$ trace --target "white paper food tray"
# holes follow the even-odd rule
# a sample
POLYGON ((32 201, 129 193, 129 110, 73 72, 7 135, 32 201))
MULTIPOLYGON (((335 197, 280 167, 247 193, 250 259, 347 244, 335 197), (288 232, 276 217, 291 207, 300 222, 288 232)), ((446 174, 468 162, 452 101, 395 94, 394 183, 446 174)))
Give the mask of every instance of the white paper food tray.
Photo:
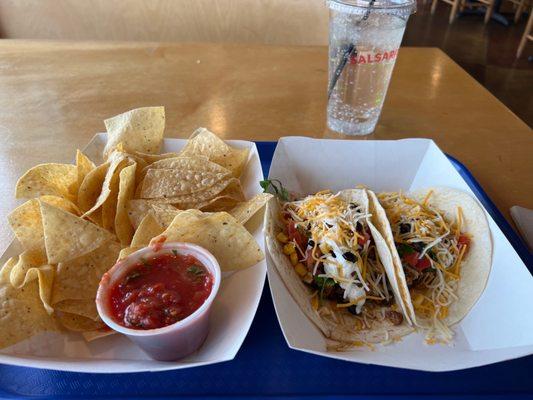
MULTIPOLYGON (((277 315, 287 343, 291 348, 323 356, 356 362, 431 371, 447 371, 479 366, 528 355, 533 352, 533 279, 530 273, 490 215, 485 211, 491 231, 493 242, 493 264, 486 290, 471 311, 454 329, 456 333, 453 345, 425 345, 423 334, 411 334, 398 343, 385 346, 377 346, 374 351, 364 347, 348 352, 328 352, 322 334, 306 317, 293 299, 279 276, 271 259, 267 257, 269 282, 277 315)), ((273 157, 269 177, 279 179, 289 191, 305 194, 325 189, 336 191, 362 184, 376 191, 412 190, 432 186, 446 186, 462 190, 474 196, 469 187, 443 153, 431 139, 407 139, 395 141, 346 140, 334 140, 288 137, 280 139, 273 157)))
MULTIPOLYGON (((205 343, 197 352, 186 358, 175 362, 162 362, 152 360, 124 336, 117 334, 88 343, 78 334, 43 333, 0 351, 0 363, 41 368, 71 371, 112 373, 172 370, 211 364, 231 360, 235 357, 247 334, 257 309, 263 288, 266 274, 266 264, 264 260, 250 268, 237 272, 223 279, 220 289, 212 308, 209 333, 205 343)), ((244 141, 227 141, 230 145, 241 148, 250 147, 250 159, 241 179, 246 198, 261 192, 259 181, 263 179, 263 172, 255 143, 244 141)), ((106 134, 97 134, 84 149, 85 154, 95 162, 100 163, 102 151, 106 141, 106 134)), ((264 251, 264 238, 262 228, 262 215, 256 215, 246 225, 264 251)), ((185 145, 186 139, 165 139, 162 152, 178 151, 185 145)), ((8 258, 19 254, 19 246, 15 239, 0 258, 2 266, 8 258)))

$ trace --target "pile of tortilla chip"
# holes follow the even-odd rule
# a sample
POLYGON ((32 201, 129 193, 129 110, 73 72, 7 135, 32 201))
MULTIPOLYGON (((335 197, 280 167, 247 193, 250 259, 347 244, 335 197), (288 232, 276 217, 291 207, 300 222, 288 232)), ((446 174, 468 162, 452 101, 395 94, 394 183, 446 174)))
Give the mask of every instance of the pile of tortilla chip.
POLYGON ((241 186, 240 177, 247 164, 249 151, 232 147, 204 128, 197 129, 179 153, 160 153, 165 127, 164 107, 147 107, 129 111, 104 121, 109 137, 103 153, 104 163, 96 165, 78 149, 75 164, 43 164, 32 168, 18 180, 15 197, 29 199, 8 215, 9 223, 23 249, 21 254, 8 260, 0 270, 0 348, 4 348, 44 331, 80 331, 88 341, 112 333, 99 318, 95 304, 96 293, 101 276, 120 259, 155 240, 178 241, 197 244, 209 250, 218 260, 223 271, 239 270, 254 265, 264 258, 264 254, 244 224, 267 203, 271 195, 261 194, 246 200, 241 186))

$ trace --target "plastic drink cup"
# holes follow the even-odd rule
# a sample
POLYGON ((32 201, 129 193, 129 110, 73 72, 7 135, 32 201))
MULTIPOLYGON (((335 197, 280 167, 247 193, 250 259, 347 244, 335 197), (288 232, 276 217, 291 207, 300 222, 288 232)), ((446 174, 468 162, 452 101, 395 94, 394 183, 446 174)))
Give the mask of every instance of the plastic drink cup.
POLYGON ((416 9, 416 0, 330 0, 328 3, 330 11, 329 40, 329 76, 327 118, 327 125, 331 130, 348 135, 365 135, 373 132, 379 118, 408 18, 416 9))

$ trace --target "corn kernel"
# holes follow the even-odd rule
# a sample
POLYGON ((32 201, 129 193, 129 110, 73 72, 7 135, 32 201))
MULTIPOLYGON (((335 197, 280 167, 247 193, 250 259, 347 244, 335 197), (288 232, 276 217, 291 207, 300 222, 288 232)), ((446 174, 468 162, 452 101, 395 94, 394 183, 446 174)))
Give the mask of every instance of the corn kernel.
POLYGON ((416 307, 418 307, 423 304, 424 298, 420 293, 416 293, 413 297, 412 299, 413 305, 416 307))
POLYGON ((287 236, 284 232, 279 232, 276 236, 277 240, 282 243, 288 243, 288 239, 289 240, 287 236))
POLYGON ((364 325, 362 321, 358 319, 356 319, 355 322, 355 330, 362 330, 364 327, 364 325))
POLYGON ((283 248, 283 253, 287 255, 289 255, 293 253, 295 253, 295 247, 294 243, 290 242, 292 243, 287 243, 283 248))
POLYGON ((297 274, 301 277, 303 277, 307 274, 307 270, 305 266, 301 263, 297 263, 295 266, 295 270, 297 274))
POLYGON ((318 298, 319 297, 315 295, 311 300, 311 305, 314 310, 318 310, 319 303, 318 298))
POLYGON ((292 253, 291 253, 289 257, 290 257, 290 261, 293 266, 297 266, 295 265, 298 264, 298 256, 296 252, 292 253))
POLYGON ((441 319, 445 319, 448 315, 448 307, 446 306, 442 306, 444 307, 441 307, 438 314, 438 318, 441 319))

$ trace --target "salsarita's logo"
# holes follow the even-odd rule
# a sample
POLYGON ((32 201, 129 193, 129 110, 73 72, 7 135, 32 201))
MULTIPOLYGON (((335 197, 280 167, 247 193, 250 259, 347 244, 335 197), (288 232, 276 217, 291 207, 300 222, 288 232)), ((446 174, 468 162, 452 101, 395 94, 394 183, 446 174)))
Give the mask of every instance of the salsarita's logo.
POLYGON ((372 64, 376 63, 389 62, 393 60, 397 57, 398 51, 397 49, 393 50, 381 52, 363 51, 352 54, 350 58, 350 64, 360 64, 358 65, 367 64, 372 64))

